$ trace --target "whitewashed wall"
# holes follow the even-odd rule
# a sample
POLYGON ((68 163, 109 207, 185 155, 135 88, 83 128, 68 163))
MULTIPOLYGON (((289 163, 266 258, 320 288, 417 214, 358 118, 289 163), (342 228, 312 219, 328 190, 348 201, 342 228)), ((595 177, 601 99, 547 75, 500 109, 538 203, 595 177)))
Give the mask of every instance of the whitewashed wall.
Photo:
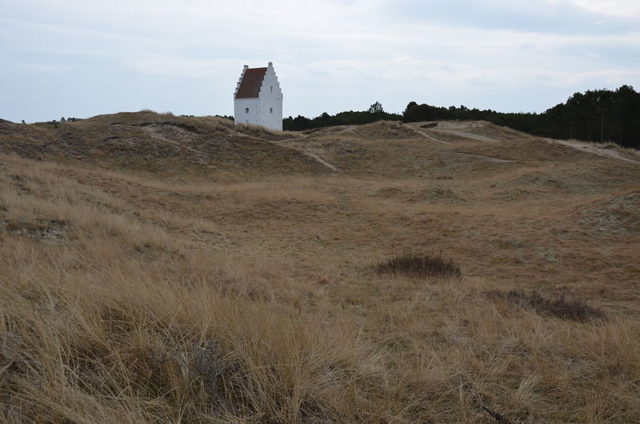
POLYGON ((239 123, 261 125, 261 114, 260 100, 257 98, 245 98, 241 99, 235 99, 234 106, 234 119, 235 123, 239 123), (249 111, 247 114, 247 107, 249 111))
POLYGON ((267 69, 259 95, 260 103, 260 124, 267 128, 274 130, 282 130, 283 102, 283 95, 275 71, 271 62, 269 62, 267 69))
MULTIPOLYGON (((257 98, 245 99, 236 99, 234 94, 234 118, 236 123, 244 123, 264 126, 269 129, 276 130, 282 130, 283 102, 283 95, 275 71, 271 62, 269 63, 257 98)), ((247 68, 245 67, 243 71, 242 77, 247 68)), ((238 83, 237 92, 240 83, 238 83)))

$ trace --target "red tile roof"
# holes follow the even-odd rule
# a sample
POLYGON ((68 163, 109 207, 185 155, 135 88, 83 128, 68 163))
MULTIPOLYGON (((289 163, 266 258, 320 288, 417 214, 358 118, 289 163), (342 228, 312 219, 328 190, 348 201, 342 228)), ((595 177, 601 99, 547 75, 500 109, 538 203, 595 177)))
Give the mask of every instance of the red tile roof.
POLYGON ((257 98, 267 69, 265 66, 261 68, 248 68, 245 72, 241 83, 236 94, 236 99, 245 98, 257 98))

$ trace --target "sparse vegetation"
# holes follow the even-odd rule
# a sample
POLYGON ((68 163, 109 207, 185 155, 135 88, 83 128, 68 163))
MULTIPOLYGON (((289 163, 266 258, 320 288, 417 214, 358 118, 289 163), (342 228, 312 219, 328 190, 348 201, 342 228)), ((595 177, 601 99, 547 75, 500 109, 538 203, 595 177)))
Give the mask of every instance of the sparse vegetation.
POLYGON ((0 123, 0 175, 0 422, 17 423, 351 423, 636 422, 640 416, 640 333, 637 276, 640 168, 631 153, 614 148, 628 161, 593 154, 484 123, 441 122, 428 128, 393 122, 323 129, 306 134, 266 133, 216 118, 175 117, 146 112, 97 117, 59 125, 0 123), (376 262, 404 251, 407 262, 391 265, 391 272, 376 273, 376 262), (436 270, 446 270, 444 284, 427 284, 436 270), (309 153, 341 169, 339 173, 320 165, 309 153), (415 269, 430 277, 405 275, 415 269), (445 257, 421 254, 442 251, 445 257))

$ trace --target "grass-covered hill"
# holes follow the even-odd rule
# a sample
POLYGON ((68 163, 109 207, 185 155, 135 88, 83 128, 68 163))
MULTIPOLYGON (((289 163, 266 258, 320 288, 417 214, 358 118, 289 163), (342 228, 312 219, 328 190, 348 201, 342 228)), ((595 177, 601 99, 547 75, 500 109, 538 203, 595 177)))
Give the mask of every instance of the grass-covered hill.
POLYGON ((341 126, 294 133, 273 133, 212 118, 189 118, 143 112, 100 116, 82 121, 25 125, 0 121, 0 423, 401 423, 636 422, 640 416, 640 191, 640 156, 619 147, 538 138, 484 122, 378 122, 361 126, 341 126))
POLYGON ((25 125, 0 121, 0 151, 17 153, 24 157, 46 159, 74 160, 117 168, 139 169, 156 172, 195 173, 213 170, 227 171, 239 175, 267 170, 269 174, 299 172, 314 172, 322 169, 312 160, 286 148, 281 148, 268 141, 292 136, 285 133, 275 134, 257 127, 245 126, 234 126, 232 121, 215 117, 181 117, 144 111, 140 112, 97 116, 89 119, 60 122, 50 122, 25 125))
POLYGON ((370 123, 380 120, 389 120, 407 122, 463 120, 461 121, 484 121, 543 137, 604 143, 608 142, 615 143, 623 147, 640 149, 640 94, 627 84, 615 90, 602 89, 573 94, 566 102, 558 104, 542 113, 509 113, 458 106, 442 107, 413 101, 408 104, 402 114, 384 112, 381 104, 376 102, 366 111, 346 111, 331 115, 324 113, 312 119, 301 116, 285 118, 283 124, 286 130, 304 130, 341 125, 358 125, 370 123))

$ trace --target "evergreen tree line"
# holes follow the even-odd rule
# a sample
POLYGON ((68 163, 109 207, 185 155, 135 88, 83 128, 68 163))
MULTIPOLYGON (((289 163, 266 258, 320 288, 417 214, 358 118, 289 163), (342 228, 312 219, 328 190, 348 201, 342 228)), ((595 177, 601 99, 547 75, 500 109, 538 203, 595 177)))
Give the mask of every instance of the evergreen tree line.
POLYGON ((380 120, 396 120, 406 122, 446 120, 483 120, 539 136, 563 139, 575 139, 594 142, 613 142, 626 147, 640 148, 640 94, 630 86, 624 85, 616 90, 597 90, 575 93, 564 103, 558 105, 542 113, 504 113, 488 110, 470 109, 464 106, 438 107, 426 104, 409 103, 402 115, 385 112, 379 102, 375 102, 367 111, 351 111, 330 115, 326 113, 312 119, 301 116, 284 118, 283 123, 284 130, 303 130, 338 125, 349 125, 364 124, 380 120))
POLYGON ((299 115, 296 118, 290 117, 283 119, 283 130, 300 131, 323 127, 343 125, 360 125, 370 123, 381 120, 394 120, 399 121, 403 119, 403 115, 385 112, 381 104, 377 101, 366 111, 347 111, 338 113, 335 115, 330 115, 326 112, 312 119, 299 115))

